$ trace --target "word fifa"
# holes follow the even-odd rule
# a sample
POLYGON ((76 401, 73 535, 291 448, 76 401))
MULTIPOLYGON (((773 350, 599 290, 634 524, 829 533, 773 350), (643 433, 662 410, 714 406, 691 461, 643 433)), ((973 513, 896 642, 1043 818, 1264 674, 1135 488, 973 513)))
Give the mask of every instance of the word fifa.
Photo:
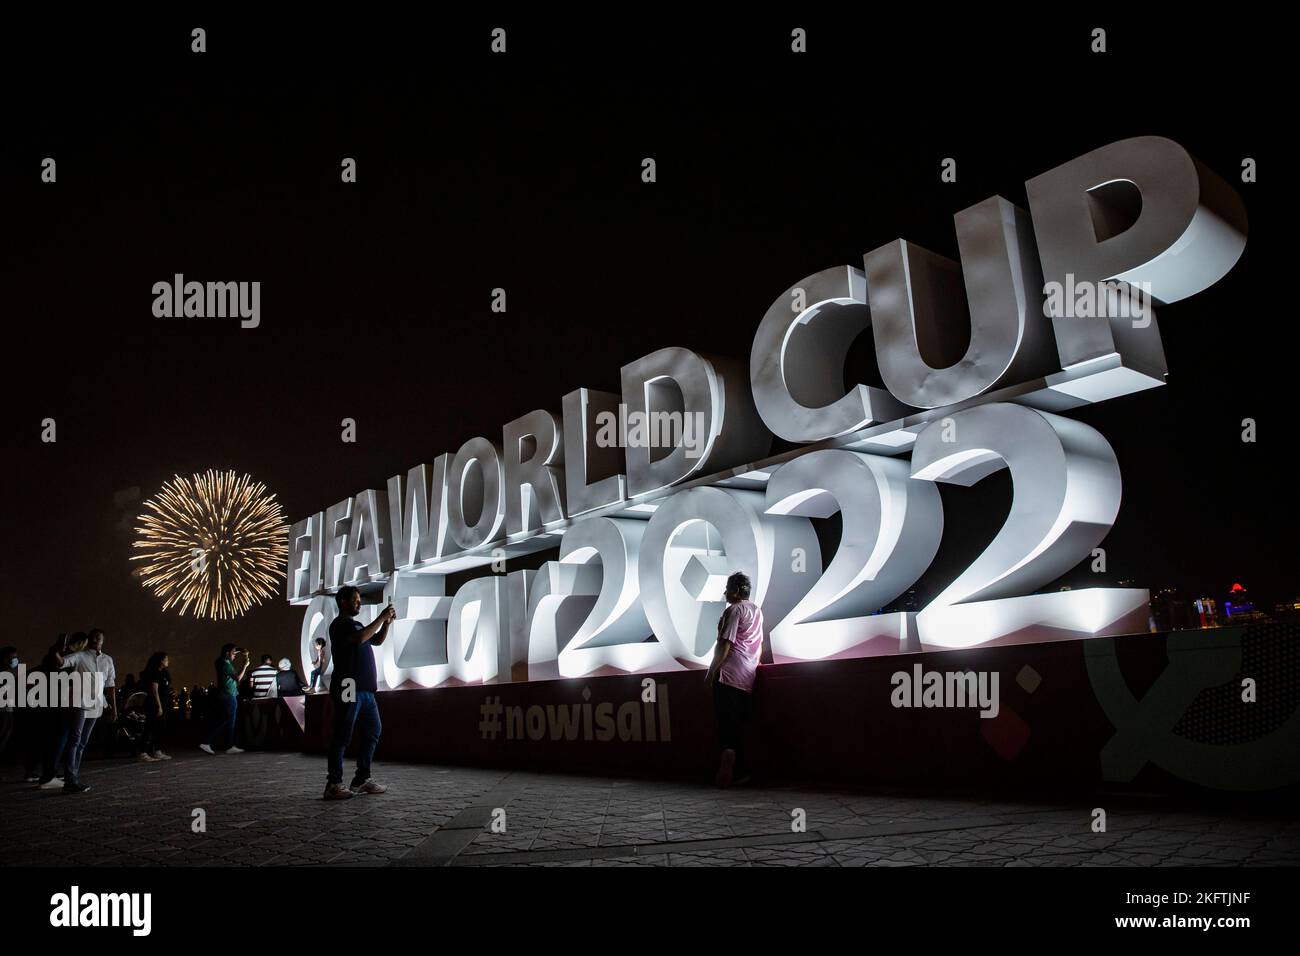
POLYGON ((391 599, 399 617, 377 657, 387 687, 578 677, 606 669, 647 672, 703 667, 711 656, 725 577, 738 568, 749 573, 777 663, 1146 631, 1148 592, 1137 588, 1091 588, 1035 593, 1092 556, 1118 516, 1122 483, 1116 455, 1099 431, 1065 414, 1077 408, 1163 385, 1167 369, 1155 308, 1191 297, 1225 276, 1244 252, 1247 230, 1245 207, 1230 185, 1169 139, 1147 136, 1111 143, 1027 181, 1028 211, 997 195, 954 214, 959 263, 898 238, 870 250, 858 264, 839 265, 804 277, 776 297, 758 324, 748 362, 669 346, 624 365, 617 394, 582 387, 505 425, 499 436, 481 436, 296 522, 291 531, 286 598, 304 606, 303 663, 335 613, 332 592, 353 584, 366 594, 363 622, 391 599), (888 610, 929 568, 943 538, 944 510, 937 484, 971 485, 1004 468, 1010 473, 1014 499, 1004 526, 978 557, 920 611, 888 610), (879 382, 842 381, 849 346, 865 331, 874 345, 879 382), (843 528, 836 553, 824 566, 813 522, 839 513, 843 528), (559 555, 536 570, 507 570, 509 558, 552 549, 559 555), (492 570, 447 594, 447 575, 490 565, 492 570), (797 447, 773 457, 773 436, 797 447))
POLYGON ((134 936, 148 936, 151 931, 151 894, 146 892, 120 893, 82 893, 75 884, 68 893, 56 893, 51 898, 50 925, 57 928, 98 927, 130 927, 134 936))

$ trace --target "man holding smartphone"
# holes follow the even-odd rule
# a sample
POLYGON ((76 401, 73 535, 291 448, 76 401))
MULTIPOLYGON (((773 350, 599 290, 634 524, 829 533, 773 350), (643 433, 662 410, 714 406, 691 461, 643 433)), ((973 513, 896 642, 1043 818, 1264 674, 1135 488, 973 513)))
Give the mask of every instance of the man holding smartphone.
POLYGON ((357 794, 380 794, 387 788, 370 778, 371 763, 381 732, 381 722, 376 700, 377 672, 371 645, 383 644, 396 613, 391 601, 369 626, 363 625, 356 619, 362 607, 360 592, 356 587, 344 586, 335 595, 340 615, 329 626, 330 650, 334 663, 333 677, 329 690, 333 711, 333 732, 328 755, 327 782, 324 799, 345 799, 357 794), (344 753, 356 728, 362 735, 357 752, 357 764, 350 787, 342 784, 344 753))

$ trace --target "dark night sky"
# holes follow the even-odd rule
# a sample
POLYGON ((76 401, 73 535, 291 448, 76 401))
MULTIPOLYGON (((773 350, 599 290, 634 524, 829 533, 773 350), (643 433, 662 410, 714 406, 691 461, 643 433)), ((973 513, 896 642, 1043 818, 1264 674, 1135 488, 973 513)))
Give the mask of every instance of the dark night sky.
MULTIPOLYGON (((208 680, 209 662, 226 639, 291 657, 303 613, 278 599, 235 623, 209 624, 165 614, 129 573, 130 529, 139 502, 172 475, 216 467, 251 472, 279 495, 291 521, 448 450, 583 386, 616 390, 620 365, 669 344, 745 357, 769 302, 795 280, 901 237, 956 258, 951 214, 997 193, 1024 207, 1024 180, 1088 150, 1134 134, 1168 135, 1237 186, 1251 218, 1247 252, 1229 276, 1197 297, 1158 310, 1170 372, 1167 386, 1071 413, 1101 429, 1115 447, 1125 479, 1121 516, 1106 543, 1113 575, 1220 596, 1237 580, 1268 603, 1300 593, 1291 482, 1292 316, 1278 293, 1285 187, 1279 124, 1260 38, 1202 22, 1171 29, 1115 18, 1105 56, 1087 53, 1091 21, 976 24, 931 17, 889 29, 867 19, 794 15, 727 25, 693 16, 676 22, 472 20, 282 28, 203 19, 133 25, 57 23, 4 36, 6 107, 0 174, 7 337, 3 591, 13 607, 6 641, 35 658, 58 631, 105 627, 121 673, 139 670, 149 650, 170 649, 179 681, 208 680), (151 285, 178 272, 197 280, 261 280, 263 322, 153 318, 151 285), (487 34, 497 24, 509 29, 509 54, 492 57, 487 34), (809 55, 787 52, 793 25, 809 29, 809 55), (209 53, 188 52, 193 25, 207 26, 209 53), (1239 183, 1242 157, 1259 160, 1260 183, 1239 183), (358 159, 359 183, 339 183, 341 157, 358 159), (42 157, 58 159, 58 184, 39 183, 42 157), (508 314, 488 311, 494 286, 508 289, 508 314), (40 443, 40 419, 58 420, 58 444, 40 443), (640 183, 642 157, 657 159, 659 182, 640 183), (939 161, 957 158, 958 182, 940 183, 939 161), (357 419, 359 441, 340 443, 341 418, 357 419), (1259 443, 1240 441, 1242 418, 1258 420, 1259 443)), ((929 584, 981 549, 1005 514, 1005 488, 952 497, 977 518, 956 518, 929 584)))

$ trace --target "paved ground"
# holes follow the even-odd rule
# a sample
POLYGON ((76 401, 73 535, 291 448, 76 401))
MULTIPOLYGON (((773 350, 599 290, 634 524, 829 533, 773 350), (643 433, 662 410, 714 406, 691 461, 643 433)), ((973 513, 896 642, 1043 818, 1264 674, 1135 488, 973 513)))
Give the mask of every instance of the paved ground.
POLYGON ((778 865, 782 866, 1023 865, 1300 865, 1300 822, 1227 811, 1172 809, 1159 800, 1118 800, 1108 809, 1107 833, 1091 832, 1093 800, 1078 804, 942 798, 881 791, 818 790, 794 787, 718 790, 700 785, 385 763, 376 768, 390 793, 338 802, 322 802, 323 761, 303 754, 265 752, 217 758, 191 752, 163 764, 95 760, 82 769, 92 792, 75 797, 14 782, 15 767, 4 768, 0 790, 0 862, 6 865, 529 865, 778 865), (207 832, 194 832, 195 810, 204 810, 207 832), (807 826, 796 831, 800 811, 807 826))

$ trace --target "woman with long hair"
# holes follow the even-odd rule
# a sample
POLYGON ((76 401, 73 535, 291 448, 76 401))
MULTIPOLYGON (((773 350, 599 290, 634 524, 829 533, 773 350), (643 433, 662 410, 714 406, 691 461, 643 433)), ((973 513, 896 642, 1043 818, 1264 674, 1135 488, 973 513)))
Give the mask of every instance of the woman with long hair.
POLYGON ((139 759, 149 762, 157 760, 168 760, 172 759, 160 749, 166 725, 166 717, 171 707, 172 693, 168 654, 164 651, 158 651, 151 655, 139 682, 146 695, 146 725, 142 738, 139 759))

